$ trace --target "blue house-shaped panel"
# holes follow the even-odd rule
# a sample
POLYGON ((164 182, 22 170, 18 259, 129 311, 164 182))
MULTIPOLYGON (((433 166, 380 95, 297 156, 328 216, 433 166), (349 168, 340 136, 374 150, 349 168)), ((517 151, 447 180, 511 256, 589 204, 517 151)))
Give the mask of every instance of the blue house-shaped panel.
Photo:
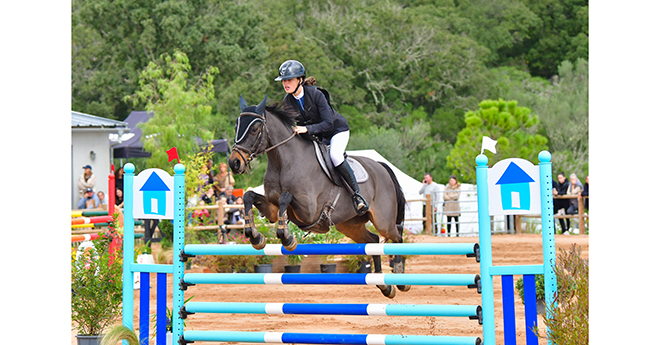
POLYGON ((143 205, 144 213, 164 216, 166 213, 166 193, 170 190, 161 178, 153 171, 139 191, 143 192, 143 205))
POLYGON ((535 182, 526 172, 513 162, 511 162, 495 185, 500 185, 501 193, 502 208, 505 210, 531 210, 531 200, 530 183, 535 182))

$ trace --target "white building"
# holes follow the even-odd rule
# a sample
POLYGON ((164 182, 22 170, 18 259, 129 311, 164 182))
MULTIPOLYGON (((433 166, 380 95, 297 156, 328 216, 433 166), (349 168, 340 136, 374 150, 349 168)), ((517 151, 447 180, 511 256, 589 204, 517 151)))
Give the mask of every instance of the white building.
POLYGON ((109 133, 115 133, 120 136, 124 133, 130 131, 127 123, 73 111, 71 111, 71 209, 75 209, 80 196, 78 188, 78 180, 84 171, 83 167, 90 164, 92 171, 96 178, 95 188, 95 192, 102 191, 108 194, 108 176, 111 171, 112 154, 109 137, 109 133))

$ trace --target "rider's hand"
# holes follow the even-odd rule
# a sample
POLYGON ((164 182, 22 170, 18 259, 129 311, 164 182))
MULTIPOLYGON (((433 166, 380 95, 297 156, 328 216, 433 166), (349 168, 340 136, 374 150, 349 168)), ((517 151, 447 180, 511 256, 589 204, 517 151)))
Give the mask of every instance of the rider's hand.
POLYGON ((304 126, 297 126, 294 128, 294 132, 297 134, 307 133, 308 131, 306 127, 304 126))

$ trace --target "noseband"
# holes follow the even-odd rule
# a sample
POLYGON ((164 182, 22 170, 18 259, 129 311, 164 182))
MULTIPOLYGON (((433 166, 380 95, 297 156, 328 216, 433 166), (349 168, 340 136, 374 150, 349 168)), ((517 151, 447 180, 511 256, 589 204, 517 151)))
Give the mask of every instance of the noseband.
POLYGON ((266 153, 284 144, 292 139, 296 134, 295 130, 288 138, 277 144, 259 151, 260 148, 264 146, 264 139, 269 137, 269 133, 266 124, 266 117, 253 112, 244 112, 239 115, 239 121, 244 116, 257 117, 248 124, 243 133, 239 133, 240 128, 237 125, 237 129, 235 141, 232 151, 240 155, 242 159, 246 162, 248 175, 251 169, 250 162, 255 158, 262 154, 266 153), (245 140, 251 128, 257 122, 262 122, 262 127, 259 131, 257 139, 253 143, 250 148, 246 147, 240 143, 245 140), (249 155, 246 159, 245 155, 241 152, 244 152, 249 155), (265 128, 266 135, 263 134, 265 128))

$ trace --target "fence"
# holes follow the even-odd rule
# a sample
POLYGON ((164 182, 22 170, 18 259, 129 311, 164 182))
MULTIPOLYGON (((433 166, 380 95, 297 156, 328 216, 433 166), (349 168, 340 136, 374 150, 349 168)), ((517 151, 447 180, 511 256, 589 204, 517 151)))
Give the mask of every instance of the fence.
MULTIPOLYGON (((420 218, 406 218, 405 221, 421 221, 425 222, 424 232, 438 236, 451 236, 446 227, 447 223, 441 201, 444 190, 418 199, 408 199, 407 202, 423 202, 425 206, 425 214, 420 218), (437 205, 431 208, 427 205, 437 205)), ((540 232, 540 215, 490 216, 491 234, 519 234, 524 231, 533 232, 540 232)), ((443 201, 447 203, 460 203, 460 215, 458 223, 452 222, 461 226, 460 236, 478 236, 478 228, 469 226, 478 224, 477 216, 478 212, 477 201, 477 191, 472 189, 463 189, 458 192, 469 195, 458 201, 443 201)), ((578 214, 554 215, 554 219, 578 219, 579 234, 585 235, 589 217, 584 206, 583 199, 588 199, 588 196, 576 196, 561 195, 552 197, 554 200, 561 199, 578 199, 578 214)), ((457 229, 453 225, 452 230, 457 229)), ((451 234, 457 234, 453 230, 451 234)))
MULTIPOLYGON (((480 231, 478 244, 357 244, 323 245, 322 249, 316 245, 301 245, 293 251, 285 251, 281 245, 271 245, 259 251, 248 245, 186 245, 184 224, 185 168, 181 163, 174 166, 174 252, 180 258, 171 265, 133 264, 133 178, 134 166, 130 163, 125 166, 126 204, 126 219, 124 231, 124 265, 123 326, 133 329, 133 307, 132 272, 140 272, 148 283, 148 273, 173 274, 172 322, 174 338, 182 345, 195 341, 208 341, 297 343, 398 344, 482 344, 482 338, 461 336, 415 336, 372 334, 329 334, 261 332, 183 331, 183 320, 189 312, 271 313, 278 314, 296 310, 290 313, 306 313, 319 309, 316 305, 284 304, 243 304, 193 303, 184 308, 184 292, 189 284, 341 284, 386 285, 465 285, 476 288, 481 294, 481 306, 431 306, 432 313, 437 316, 447 313, 478 318, 483 325, 483 345, 495 344, 495 336, 493 277, 502 276, 504 314, 505 344, 515 343, 515 319, 511 312, 513 300, 513 275, 524 276, 526 334, 528 344, 538 344, 538 339, 530 330, 537 321, 536 311, 534 275, 541 274, 545 275, 545 303, 549 306, 553 305, 552 297, 556 290, 556 278, 552 269, 555 257, 552 199, 550 191, 551 181, 550 154, 545 150, 539 154, 540 181, 543 231, 543 265, 494 266, 492 261, 491 231, 480 231), (184 272, 184 262, 193 255, 233 254, 260 255, 339 254, 358 254, 365 255, 401 254, 426 255, 462 254, 475 257, 480 264, 479 274, 350 274, 341 276, 330 274, 204 274, 184 272)), ((480 154, 476 159, 479 194, 479 228, 486 229, 491 228, 487 182, 488 158, 480 154)), ((410 309, 417 309, 413 315, 430 312, 425 307, 394 305, 356 305, 337 307, 330 304, 327 315, 333 315, 331 310, 368 310, 376 311, 376 315, 403 314, 411 315, 410 309)), ((145 341, 149 336, 148 306, 140 305, 140 340, 145 341)), ((164 308, 159 305, 156 325, 159 337, 163 334, 164 308)), ((158 285, 159 292, 166 290, 167 282, 160 283, 161 274, 158 285)), ((147 304, 149 293, 141 291, 141 305, 143 293, 147 304)))

